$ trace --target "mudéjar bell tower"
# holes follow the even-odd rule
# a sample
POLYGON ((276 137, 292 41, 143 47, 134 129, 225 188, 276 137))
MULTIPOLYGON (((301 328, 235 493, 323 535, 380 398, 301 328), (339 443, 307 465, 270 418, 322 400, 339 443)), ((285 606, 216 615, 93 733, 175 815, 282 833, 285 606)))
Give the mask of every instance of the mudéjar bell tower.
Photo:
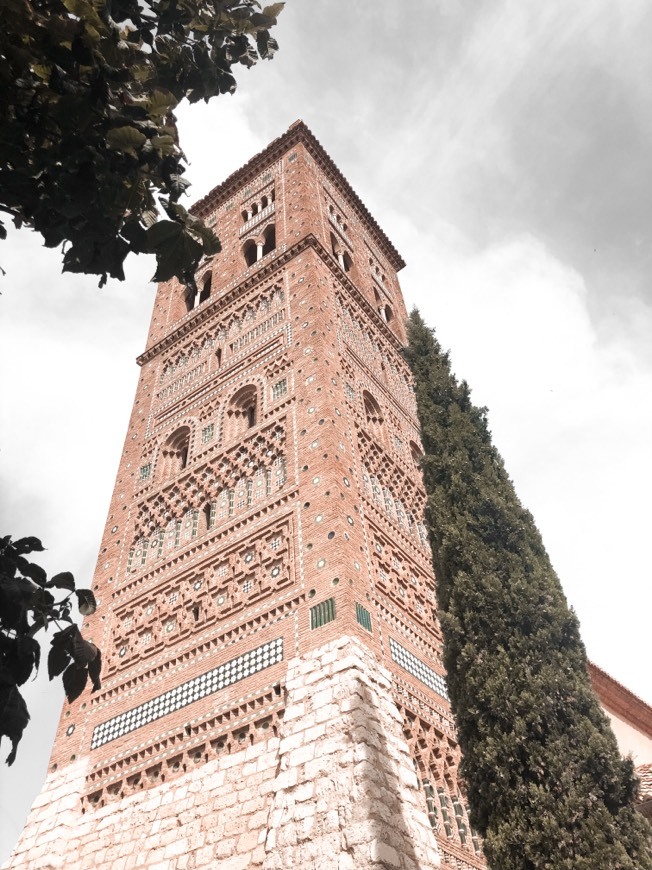
POLYGON ((429 545, 422 522, 426 499, 419 468, 421 450, 410 372, 401 354, 406 313, 397 277, 403 260, 310 130, 300 121, 199 202, 193 210, 216 229, 224 249, 199 267, 195 294, 173 280, 159 286, 139 382, 93 583, 100 606, 83 630, 104 651, 103 688, 64 708, 46 780, 8 867, 124 870, 190 868, 286 870, 290 868, 423 870, 436 867, 483 868, 481 845, 470 827, 457 772, 460 755, 446 691, 429 545))

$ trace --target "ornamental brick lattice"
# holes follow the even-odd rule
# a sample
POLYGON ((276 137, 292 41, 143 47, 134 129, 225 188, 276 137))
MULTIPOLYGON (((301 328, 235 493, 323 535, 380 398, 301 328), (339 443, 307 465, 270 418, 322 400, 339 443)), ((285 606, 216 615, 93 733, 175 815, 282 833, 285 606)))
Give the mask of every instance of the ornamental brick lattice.
POLYGON ((83 631, 104 650, 103 689, 64 708, 45 784, 7 868, 216 868, 221 870, 309 868, 483 868, 481 845, 471 829, 457 775, 460 755, 446 692, 429 545, 422 521, 426 501, 419 468, 419 433, 409 370, 401 355, 406 313, 396 273, 404 265, 399 255, 308 128, 300 121, 197 204, 194 211, 216 227, 224 251, 200 266, 195 294, 173 281, 159 287, 137 392, 93 584, 100 606, 83 631))

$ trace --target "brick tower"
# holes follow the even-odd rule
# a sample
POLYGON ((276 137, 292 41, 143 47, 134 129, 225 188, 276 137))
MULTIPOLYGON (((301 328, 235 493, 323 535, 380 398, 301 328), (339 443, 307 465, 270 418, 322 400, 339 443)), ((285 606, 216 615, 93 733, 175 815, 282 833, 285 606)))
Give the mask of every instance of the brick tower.
POLYGON ((404 262, 311 132, 299 122, 204 198, 194 210, 218 230, 223 252, 199 266, 196 295, 173 280, 159 287, 136 397, 93 583, 100 606, 84 630, 104 651, 103 690, 64 708, 44 788, 7 868, 133 868, 295 869, 485 867, 457 781, 459 754, 444 680, 429 547, 421 520, 425 506, 416 411, 408 369, 401 356, 406 312, 396 274, 404 262))

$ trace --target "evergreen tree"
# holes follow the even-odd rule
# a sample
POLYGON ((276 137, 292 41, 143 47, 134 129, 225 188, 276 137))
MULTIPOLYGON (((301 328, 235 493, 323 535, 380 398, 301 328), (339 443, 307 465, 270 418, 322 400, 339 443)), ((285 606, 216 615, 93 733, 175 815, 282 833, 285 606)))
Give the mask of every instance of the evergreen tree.
POLYGON ((448 357, 416 311, 410 315, 407 357, 413 372, 424 448, 423 469, 428 499, 428 515, 450 697, 457 724, 472 822, 485 838, 485 852, 491 868, 501 870, 652 870, 650 827, 632 805, 638 787, 631 760, 622 760, 614 737, 591 689, 577 618, 568 605, 531 515, 522 507, 491 438, 485 411, 472 405, 468 384, 455 380, 448 357))

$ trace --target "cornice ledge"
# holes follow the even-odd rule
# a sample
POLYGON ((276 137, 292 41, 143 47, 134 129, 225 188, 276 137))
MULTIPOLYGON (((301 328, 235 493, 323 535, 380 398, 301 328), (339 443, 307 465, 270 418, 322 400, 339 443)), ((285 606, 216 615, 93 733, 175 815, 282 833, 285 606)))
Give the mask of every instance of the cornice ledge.
POLYGON ((371 318, 375 325, 398 352, 402 351, 404 345, 381 318, 368 301, 318 239, 312 234, 307 234, 291 247, 281 251, 272 260, 213 301, 202 306, 170 333, 147 349, 136 358, 139 367, 150 361, 184 337, 200 325, 211 319, 221 307, 225 307, 261 281, 274 275, 292 259, 308 248, 313 248, 355 300, 371 318))

